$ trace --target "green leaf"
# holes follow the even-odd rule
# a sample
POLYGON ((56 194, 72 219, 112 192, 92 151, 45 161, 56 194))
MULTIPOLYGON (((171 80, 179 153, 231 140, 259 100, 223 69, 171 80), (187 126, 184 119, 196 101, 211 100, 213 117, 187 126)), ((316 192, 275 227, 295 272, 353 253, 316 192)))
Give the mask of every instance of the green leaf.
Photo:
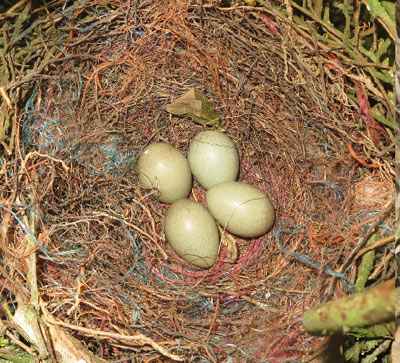
POLYGON ((0 337, 0 348, 6 347, 10 345, 10 344, 9 340, 3 337, 0 337))
POLYGON ((330 24, 331 24, 330 19, 330 10, 329 6, 326 6, 324 9, 323 20, 325 23, 330 24))
POLYGON ((14 42, 16 38, 18 38, 22 32, 23 30, 23 24, 28 20, 29 20, 31 13, 31 2, 27 2, 27 3, 24 9, 19 14, 15 22, 11 41, 14 42))
POLYGON ((366 328, 354 328, 346 334, 352 336, 359 339, 382 339, 387 338, 393 335, 396 327, 395 322, 391 322, 389 323, 379 324, 366 328))
POLYGON ((382 5, 385 9, 388 14, 392 20, 394 23, 396 18, 395 19, 396 7, 395 2, 386 1, 382 1, 382 5))
POLYGON ((346 2, 341 1, 339 2, 335 2, 334 5, 336 8, 342 11, 344 15, 351 15, 353 12, 353 6, 346 2))
POLYGON ((374 119, 380 123, 394 130, 398 128, 397 127, 395 120, 393 118, 389 118, 385 117, 382 113, 377 107, 373 107, 370 111, 374 119))
POLYGON ((301 26, 306 26, 306 23, 303 16, 301 16, 293 15, 293 19, 295 20, 295 23, 300 25, 301 26))
POLYGON ((344 354, 345 358, 345 361, 351 363, 359 363, 362 350, 362 343, 360 342, 355 342, 350 348, 346 350, 344 354))
POLYGON ((33 363, 37 362, 34 357, 25 352, 17 353, 12 352, 0 351, 0 363, 33 363))
POLYGON ((377 57, 379 58, 386 53, 388 49, 393 43, 393 41, 389 38, 385 38, 387 39, 379 39, 378 42, 378 48, 376 52, 377 57))
POLYGON ((379 19, 379 20, 388 32, 392 39, 396 39, 396 28, 394 12, 388 5, 384 6, 379 0, 363 0, 366 6, 372 17, 379 19), (389 11, 386 10, 389 9, 389 11))
MULTIPOLYGON (((358 268, 357 274, 357 278, 355 284, 355 291, 360 292, 364 289, 369 276, 372 270, 374 265, 375 255, 375 251, 371 250, 362 256, 361 262, 358 268)), ((378 238, 377 234, 373 234, 369 239, 366 246, 373 244, 378 238)))
MULTIPOLYGON (((345 351, 346 362, 355 363, 359 363, 360 361, 364 363, 366 358, 369 357, 374 358, 373 353, 369 353, 382 344, 382 340, 363 340, 361 341, 355 342, 353 346, 345 351)), ((374 362, 372 360, 370 363, 374 362)))
POLYGON ((199 91, 193 88, 186 93, 182 96, 178 98, 170 104, 165 107, 168 112, 178 116, 187 116, 191 118, 194 122, 204 125, 218 125, 220 121, 220 117, 214 110, 212 105, 204 95, 199 91))
POLYGON ((385 341, 381 342, 381 344, 371 353, 366 356, 362 359, 361 363, 373 363, 378 361, 379 362, 383 362, 382 355, 384 353, 388 353, 391 343, 390 339, 385 341))
POLYGON ((380 70, 382 71, 371 69, 370 72, 378 79, 390 85, 394 84, 392 83, 394 82, 392 73, 385 70, 380 70))

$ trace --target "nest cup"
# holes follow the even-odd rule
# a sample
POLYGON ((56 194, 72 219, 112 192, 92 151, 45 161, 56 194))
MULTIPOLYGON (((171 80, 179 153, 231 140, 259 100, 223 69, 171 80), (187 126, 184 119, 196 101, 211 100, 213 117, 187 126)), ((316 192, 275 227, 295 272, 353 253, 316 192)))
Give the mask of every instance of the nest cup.
MULTIPOLYGON (((140 1, 130 3, 62 2, 33 11, 44 18, 31 29, 47 47, 42 54, 57 54, 26 82, 25 110, 21 116, 22 132, 21 154, 25 162, 15 159, 0 176, 4 202, 11 196, 9 185, 17 185, 20 191, 18 207, 1 209, 12 223, 5 235, 9 236, 2 261, 7 271, 7 289, 31 290, 25 251, 36 251, 39 297, 50 315, 98 359, 152 361, 262 361, 284 356, 299 361, 304 352, 316 350, 317 342, 304 334, 298 319, 305 307, 319 302, 322 294, 329 293, 323 271, 292 260, 293 255, 310 257, 321 266, 330 265, 333 270, 340 268, 340 257, 350 253, 367 220, 385 208, 387 199, 377 198, 373 204, 354 202, 354 190, 360 191, 366 173, 377 173, 374 178, 390 190, 392 162, 383 160, 378 168, 360 164, 360 152, 374 150, 366 131, 360 127, 360 118, 348 97, 345 75, 324 66, 323 55, 310 46, 309 39, 288 25, 283 18, 267 16, 264 11, 238 6, 225 8, 181 2, 156 2, 140 1), (213 104, 221 119, 219 126, 234 141, 240 158, 240 181, 252 185, 269 196, 276 209, 275 224, 270 234, 241 239, 224 230, 215 263, 209 270, 199 270, 187 264, 166 244, 162 223, 168 207, 141 187, 135 171, 137 157, 150 143, 169 143, 185 156, 195 135, 213 128, 165 112, 165 106, 191 88, 200 89, 213 104), (39 243, 26 250, 26 234, 39 243), (355 139, 359 141, 359 148, 348 149, 355 139), (23 166, 17 174, 12 167, 23 166)), ((195 181, 190 198, 206 206, 206 191, 195 181)), ((390 234, 393 220, 389 220, 378 227, 390 234)), ((238 171, 228 177, 238 179, 238 171)), ((382 144, 390 143, 382 135, 382 144)))

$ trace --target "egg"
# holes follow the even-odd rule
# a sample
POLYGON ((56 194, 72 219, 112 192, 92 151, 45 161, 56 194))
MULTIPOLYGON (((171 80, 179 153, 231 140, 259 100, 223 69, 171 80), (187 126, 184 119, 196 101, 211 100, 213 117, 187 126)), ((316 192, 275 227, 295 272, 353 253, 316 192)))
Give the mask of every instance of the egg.
POLYGON ((187 199, 182 199, 172 204, 166 214, 164 222, 164 230, 166 238, 168 242, 178 255, 188 262, 198 267, 207 268, 213 266, 217 259, 219 248, 219 233, 217 224, 207 209, 202 205, 187 199))
POLYGON ((225 182, 236 180, 239 172, 239 156, 235 145, 230 137, 221 132, 215 131, 202 131, 195 136, 190 145, 188 154, 188 158, 191 170, 196 179, 206 190, 216 185, 225 182))
POLYGON ((192 187, 192 176, 189 164, 186 158, 177 150, 172 146, 166 143, 155 143, 148 146, 143 152, 139 158, 137 163, 136 170, 139 176, 139 184, 146 189, 157 189, 159 193, 159 201, 167 203, 172 203, 180 199, 185 198, 189 195, 192 187))
POLYGON ((221 226, 233 234, 246 238, 252 238, 261 236, 271 229, 275 218, 275 214, 273 206, 268 196, 263 193, 253 186, 242 182, 226 182, 215 186, 207 191, 206 198, 209 211, 221 226))

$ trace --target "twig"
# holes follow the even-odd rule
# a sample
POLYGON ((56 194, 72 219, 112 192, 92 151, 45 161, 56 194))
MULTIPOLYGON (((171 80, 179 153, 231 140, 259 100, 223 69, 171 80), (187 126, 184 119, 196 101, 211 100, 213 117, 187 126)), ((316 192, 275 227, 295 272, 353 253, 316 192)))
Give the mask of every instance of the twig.
POLYGON ((163 355, 167 357, 176 361, 184 361, 183 357, 173 354, 169 352, 163 347, 154 341, 150 338, 140 333, 133 335, 128 336, 114 333, 91 329, 78 326, 67 323, 62 322, 55 319, 46 312, 44 315, 44 321, 51 325, 55 325, 60 326, 77 331, 89 336, 94 336, 100 338, 108 338, 124 342, 125 344, 130 343, 137 345, 150 345, 154 349, 163 355))
POLYGON ((29 1, 27 0, 20 0, 6 11, 5 13, 0 15, 0 20, 1 20, 8 17, 13 17, 19 15, 20 11, 20 9, 18 9, 24 5, 29 1))
POLYGON ((339 271, 342 273, 346 272, 349 267, 351 264, 354 258, 357 254, 365 245, 373 233, 374 233, 376 229, 381 223, 391 212, 394 206, 394 199, 392 198, 388 205, 383 211, 376 221, 372 224, 365 236, 362 237, 355 248, 352 251, 346 259, 339 271))
POLYGON ((26 168, 26 164, 28 160, 34 156, 38 156, 41 157, 46 158, 55 162, 60 163, 65 171, 68 172, 69 170, 69 168, 63 160, 55 158, 49 155, 40 153, 41 152, 33 151, 26 155, 26 156, 23 161, 23 168, 27 169, 26 168))
POLYGON ((4 99, 5 100, 8 107, 10 110, 12 107, 12 103, 4 87, 2 87, 4 86, 0 87, 0 94, 4 99))
POLYGON ((156 246, 162 255, 165 260, 168 259, 168 255, 166 253, 162 248, 157 239, 152 236, 139 227, 127 221, 123 218, 116 216, 103 212, 98 212, 93 214, 96 216, 100 216, 107 217, 114 220, 124 223, 125 225, 130 227, 144 236, 151 240, 156 246))
MULTIPOLYGON (((369 229, 367 233, 361 238, 357 245, 347 257, 345 261, 339 270, 339 273, 344 274, 348 269, 351 265, 353 260, 360 251, 363 248, 382 221, 390 214, 394 206, 394 197, 392 199, 376 221, 372 225, 369 229)), ((327 296, 329 297, 333 295, 333 293, 335 286, 336 280, 332 279, 330 284, 328 288, 327 296)), ((349 290, 352 291, 351 287, 349 290)))
POLYGON ((374 249, 384 246, 389 243, 393 242, 395 240, 395 236, 394 235, 392 236, 386 237, 377 241, 373 244, 370 246, 366 247, 358 252, 355 258, 355 260, 357 259, 366 253, 374 249))
POLYGON ((31 356, 33 357, 35 356, 35 352, 32 349, 22 342, 13 334, 9 331, 7 331, 5 335, 16 345, 18 346, 29 354, 33 355, 31 356))
MULTIPOLYGON (((369 280, 374 280, 382 273, 383 269, 387 266, 389 262, 394 256, 395 255, 391 252, 390 252, 385 256, 384 256, 371 274, 368 279, 369 280)), ((388 276, 385 276, 385 278, 388 278, 388 276)))
POLYGON ((357 162, 363 166, 370 168, 380 168, 382 165, 375 163, 369 163, 359 156, 357 154, 354 150, 351 144, 348 144, 347 146, 350 154, 357 162))
POLYGON ((28 83, 32 81, 41 74, 46 67, 52 64, 63 62, 67 60, 79 59, 82 60, 97 60, 95 57, 87 55, 71 55, 59 58, 50 60, 40 65, 36 70, 32 70, 31 72, 27 74, 20 80, 9 83, 5 88, 6 91, 19 87, 26 83, 28 83))
POLYGON ((330 267, 326 265, 323 265, 319 262, 312 259, 308 256, 296 252, 290 251, 282 245, 279 238, 276 238, 276 242, 280 250, 285 254, 293 258, 297 261, 309 267, 323 272, 337 279, 341 279, 344 283, 350 287, 354 286, 346 277, 344 273, 339 271, 339 272, 335 271, 330 267))

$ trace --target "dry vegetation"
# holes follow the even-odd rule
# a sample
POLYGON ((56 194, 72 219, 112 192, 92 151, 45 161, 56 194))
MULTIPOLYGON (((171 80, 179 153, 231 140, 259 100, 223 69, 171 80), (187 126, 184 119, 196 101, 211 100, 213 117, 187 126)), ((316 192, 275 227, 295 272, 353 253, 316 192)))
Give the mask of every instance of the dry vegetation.
MULTIPOLYGON (((263 8, 203 6, 199 2, 173 1, 105 1, 93 0, 50 7, 45 21, 34 28, 38 45, 29 53, 31 70, 22 76, 24 70, 14 63, 18 50, 6 57, 14 76, 3 90, 4 107, 11 109, 12 146, 2 159, 0 197, 2 221, 0 279, 3 303, 15 310, 15 295, 32 301, 32 256, 35 255, 39 301, 55 319, 99 357, 144 362, 168 360, 175 356, 192 362, 259 361, 279 362, 299 359, 316 350, 321 341, 305 334, 300 323, 304 310, 319 302, 347 292, 356 273, 357 259, 344 266, 346 259, 374 222, 390 210, 393 190, 393 157, 390 136, 378 123, 367 124, 347 94, 346 76, 330 62, 329 54, 299 35, 287 22, 275 18, 263 8), (161 223, 166 206, 138 187, 133 170, 134 160, 149 142, 166 141, 186 153, 190 139, 202 128, 187 119, 169 115, 164 106, 193 86, 205 92, 223 119, 223 128, 237 142, 241 158, 241 178, 269 193, 277 210, 277 222, 270 234, 254 241, 237 240, 240 256, 234 265, 226 261, 224 248, 215 267, 208 271, 198 271, 183 263, 165 243, 161 223)), ((394 275, 394 261, 376 264, 375 280, 394 275)), ((378 228, 382 238, 393 235, 391 216, 378 228)), ((203 201, 203 191, 195 184, 191 198, 203 201)), ((40 20, 44 10, 37 8, 34 13, 40 20)))

